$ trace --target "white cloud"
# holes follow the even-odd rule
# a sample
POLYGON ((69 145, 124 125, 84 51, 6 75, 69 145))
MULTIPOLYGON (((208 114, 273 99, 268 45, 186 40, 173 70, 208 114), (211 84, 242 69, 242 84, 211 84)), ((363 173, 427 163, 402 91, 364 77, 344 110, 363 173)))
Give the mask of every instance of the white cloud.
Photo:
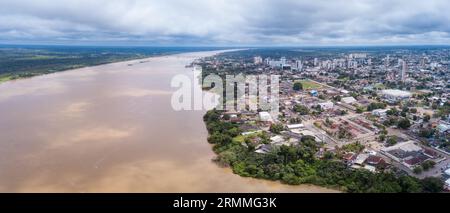
POLYGON ((189 1, 181 0, 160 1, 156 0, 70 0, 60 1, 54 0, 2 0, 0 4, 0 41, 77 41, 148 42, 148 44, 251 44, 267 45, 278 44, 343 44, 410 43, 449 43, 450 16, 446 9, 450 7, 450 2, 445 0, 431 0, 427 1, 415 0, 350 0, 318 1, 288 0, 193 0, 189 1))

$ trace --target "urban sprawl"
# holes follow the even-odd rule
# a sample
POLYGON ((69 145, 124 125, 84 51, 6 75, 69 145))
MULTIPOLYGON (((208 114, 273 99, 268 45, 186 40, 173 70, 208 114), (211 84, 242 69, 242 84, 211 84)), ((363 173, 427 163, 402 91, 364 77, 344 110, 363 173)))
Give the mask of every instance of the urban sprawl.
POLYGON ((449 86, 450 78, 449 66, 450 50, 443 48, 421 49, 397 49, 387 51, 377 50, 360 50, 332 51, 327 54, 309 54, 306 50, 297 55, 295 51, 279 52, 248 50, 235 53, 227 53, 195 61, 194 65, 202 66, 205 73, 234 74, 255 74, 280 75, 279 116, 275 117, 267 111, 227 109, 220 112, 220 121, 239 126, 239 134, 232 138, 232 143, 239 143, 260 155, 264 155, 283 146, 297 146, 305 137, 312 138, 321 146, 315 154, 318 159, 329 158, 345 163, 350 170, 366 170, 372 173, 388 172, 424 179, 430 177, 439 178, 444 184, 444 188, 450 189, 450 117, 449 86))

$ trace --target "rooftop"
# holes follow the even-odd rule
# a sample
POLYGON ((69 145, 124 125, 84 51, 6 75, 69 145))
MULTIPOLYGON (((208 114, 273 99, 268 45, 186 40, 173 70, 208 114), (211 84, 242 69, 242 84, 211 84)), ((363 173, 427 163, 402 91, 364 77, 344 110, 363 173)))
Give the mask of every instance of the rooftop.
POLYGON ((410 92, 396 89, 386 89, 388 90, 383 90, 380 92, 384 95, 386 95, 398 97, 410 97, 412 94, 410 92))

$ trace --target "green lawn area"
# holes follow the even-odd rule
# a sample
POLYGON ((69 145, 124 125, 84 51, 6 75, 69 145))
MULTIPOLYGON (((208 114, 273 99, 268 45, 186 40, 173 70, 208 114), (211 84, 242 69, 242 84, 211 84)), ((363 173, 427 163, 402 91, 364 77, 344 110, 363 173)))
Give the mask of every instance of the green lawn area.
POLYGON ((376 89, 381 89, 379 90, 386 89, 385 85, 381 83, 378 83, 374 85, 375 90, 376 89))
POLYGON ((237 135, 234 139, 233 137, 233 142, 238 143, 243 143, 245 141, 245 137, 241 135, 238 136, 237 135))
POLYGON ((0 75, 0 83, 1 83, 11 80, 11 76, 9 75, 0 75))
POLYGON ((237 136, 232 139, 234 143, 244 143, 246 138, 252 138, 258 136, 262 135, 261 134, 260 132, 256 132, 248 135, 242 136, 244 135, 239 135, 237 136))
POLYGON ((298 81, 302 84, 304 90, 317 89, 319 89, 323 87, 323 86, 312 81, 308 80, 300 80, 302 81, 298 81))

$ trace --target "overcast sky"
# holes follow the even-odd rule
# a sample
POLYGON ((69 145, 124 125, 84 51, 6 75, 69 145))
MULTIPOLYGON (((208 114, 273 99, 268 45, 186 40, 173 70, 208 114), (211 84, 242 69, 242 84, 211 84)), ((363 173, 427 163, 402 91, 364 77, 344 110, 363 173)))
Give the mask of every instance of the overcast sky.
POLYGON ((0 43, 99 44, 176 45, 261 45, 265 46, 276 45, 346 45, 411 44, 450 44, 450 0, 288 0, 62 0, 0 0, 0 43))

